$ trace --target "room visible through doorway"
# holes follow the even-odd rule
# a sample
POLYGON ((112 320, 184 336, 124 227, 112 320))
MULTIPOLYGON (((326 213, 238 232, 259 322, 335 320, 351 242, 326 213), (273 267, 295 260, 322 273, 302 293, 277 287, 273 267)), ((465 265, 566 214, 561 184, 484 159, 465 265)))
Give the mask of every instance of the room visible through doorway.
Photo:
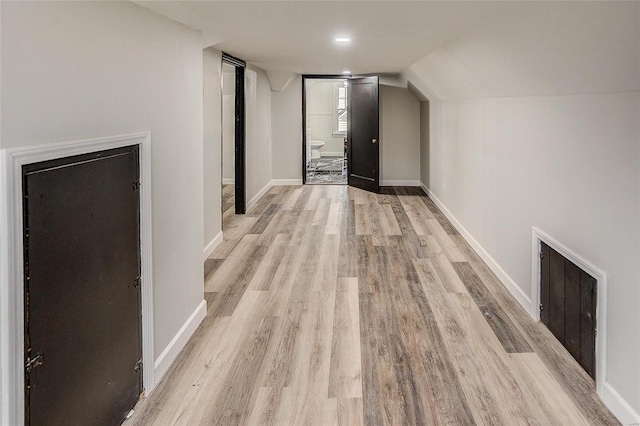
POLYGON ((305 104, 305 131, 304 162, 305 184, 347 184, 347 169, 346 148, 348 121, 348 93, 347 78, 304 78, 305 104))

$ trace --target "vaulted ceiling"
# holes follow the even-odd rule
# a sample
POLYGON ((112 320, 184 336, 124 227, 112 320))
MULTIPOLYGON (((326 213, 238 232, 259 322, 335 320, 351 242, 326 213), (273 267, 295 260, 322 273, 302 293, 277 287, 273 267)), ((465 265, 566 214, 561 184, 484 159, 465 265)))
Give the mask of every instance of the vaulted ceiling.
POLYGON ((366 1, 302 1, 284 2, 256 1, 138 2, 142 5, 204 32, 204 44, 235 55, 266 70, 333 75, 349 69, 352 73, 400 74, 428 97, 441 99, 499 96, 554 95, 640 90, 640 2, 592 2, 366 1), (351 44, 337 44, 333 38, 342 34, 352 38, 351 44))

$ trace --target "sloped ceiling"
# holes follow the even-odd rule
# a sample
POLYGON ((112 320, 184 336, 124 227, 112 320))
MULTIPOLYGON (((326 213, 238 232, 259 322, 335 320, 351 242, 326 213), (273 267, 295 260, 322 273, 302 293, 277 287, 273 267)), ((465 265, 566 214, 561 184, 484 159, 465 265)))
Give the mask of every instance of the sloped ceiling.
POLYGON ((316 74, 337 74, 349 69, 354 74, 402 74, 401 81, 431 99, 465 98, 619 92, 640 90, 640 2, 567 2, 387 1, 329 1, 255 2, 233 1, 153 2, 135 2, 202 31, 204 43, 237 56, 268 71, 316 74), (349 35, 354 41, 348 45, 337 45, 333 38, 339 35, 349 35))
POLYGON ((623 92, 640 90, 640 2, 559 2, 555 3, 505 3, 501 8, 501 15, 512 19, 493 20, 452 42, 448 43, 403 71, 403 79, 419 87, 427 98, 444 99, 491 97, 539 96, 623 92))

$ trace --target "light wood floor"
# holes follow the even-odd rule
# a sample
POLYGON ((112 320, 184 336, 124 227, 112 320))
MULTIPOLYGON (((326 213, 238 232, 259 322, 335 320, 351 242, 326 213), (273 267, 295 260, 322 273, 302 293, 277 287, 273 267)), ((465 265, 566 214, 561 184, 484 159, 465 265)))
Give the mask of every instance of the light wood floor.
POLYGON ((230 217, 234 215, 235 211, 235 186, 231 184, 227 184, 222 186, 222 201, 223 223, 223 229, 230 217))
POLYGON ((385 188, 379 196, 343 186, 274 187, 246 216, 228 216, 224 230, 224 241, 205 264, 205 294, 209 307, 206 318, 155 392, 139 404, 129 424, 143 425, 256 424, 325 425, 440 424, 565 425, 618 424, 595 394, 593 382, 540 322, 535 324, 428 198, 418 188, 385 188))

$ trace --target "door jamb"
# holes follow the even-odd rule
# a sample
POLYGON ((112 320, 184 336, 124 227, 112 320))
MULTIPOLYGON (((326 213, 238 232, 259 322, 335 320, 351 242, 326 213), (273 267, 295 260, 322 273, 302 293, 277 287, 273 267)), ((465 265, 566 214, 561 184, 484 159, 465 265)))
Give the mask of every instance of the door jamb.
POLYGON ((306 150, 307 145, 306 134, 307 123, 306 114, 306 79, 349 79, 354 76, 351 74, 331 74, 327 75, 317 74, 303 74, 302 77, 302 183, 306 184, 307 165, 306 150))
POLYGON ((0 424, 23 424, 25 407, 24 376, 24 321, 23 302, 24 290, 23 247, 22 165, 139 144, 140 190, 140 216, 142 328, 143 386, 145 394, 149 394, 155 386, 154 361, 152 248, 151 163, 151 132, 138 133, 31 147, 0 150, 0 199, 6 208, 0 210, 0 262, 0 349, 0 407, 0 424))

